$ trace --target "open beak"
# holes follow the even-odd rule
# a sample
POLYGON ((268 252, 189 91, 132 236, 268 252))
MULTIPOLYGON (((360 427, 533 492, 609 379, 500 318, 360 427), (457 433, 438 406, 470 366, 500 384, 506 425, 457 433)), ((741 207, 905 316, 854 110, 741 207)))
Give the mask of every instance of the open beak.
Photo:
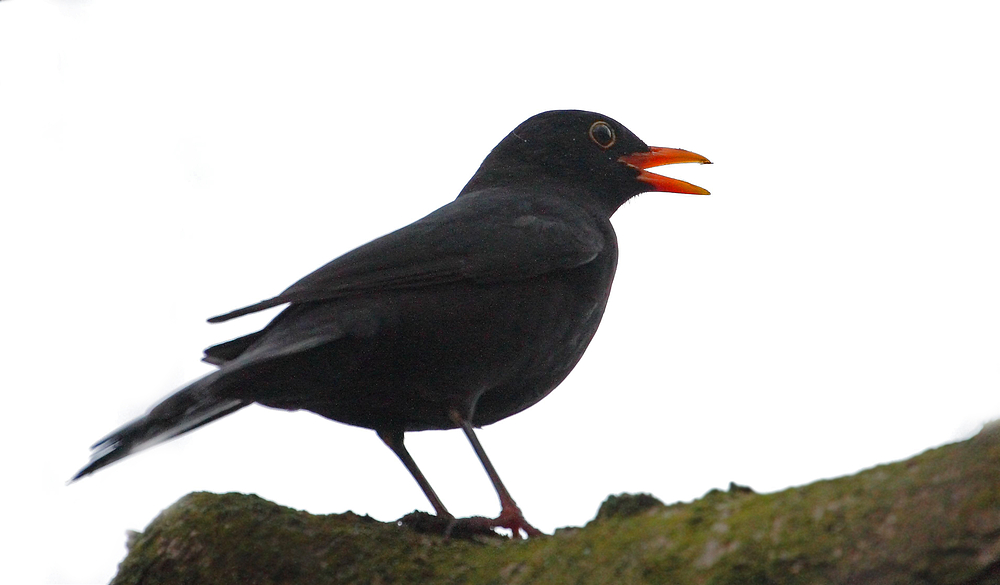
POLYGON ((643 169, 665 165, 683 163, 689 163, 712 164, 707 158, 686 150, 660 147, 650 147, 649 152, 642 152, 621 156, 618 161, 639 170, 637 179, 650 185, 653 191, 703 195, 711 194, 707 190, 686 182, 649 172, 643 169))

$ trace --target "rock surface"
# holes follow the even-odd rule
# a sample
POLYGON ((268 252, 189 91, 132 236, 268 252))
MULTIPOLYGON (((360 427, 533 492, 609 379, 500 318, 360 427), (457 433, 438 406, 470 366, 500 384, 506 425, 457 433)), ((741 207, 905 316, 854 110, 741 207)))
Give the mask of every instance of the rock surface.
POLYGON ((317 516, 277 505, 253 495, 190 493, 163 512, 143 532, 130 535, 130 550, 112 584, 378 584, 401 583, 454 584, 563 584, 645 583, 700 584, 942 584, 981 585, 1000 583, 1000 425, 993 423, 972 439, 930 450, 906 461, 883 465, 849 476, 764 495, 731 483, 729 492, 714 490, 694 502, 665 505, 647 494, 612 496, 602 505, 598 518, 581 528, 561 529, 553 536, 519 542, 496 539, 468 541, 418 533, 409 528, 352 514, 317 516))

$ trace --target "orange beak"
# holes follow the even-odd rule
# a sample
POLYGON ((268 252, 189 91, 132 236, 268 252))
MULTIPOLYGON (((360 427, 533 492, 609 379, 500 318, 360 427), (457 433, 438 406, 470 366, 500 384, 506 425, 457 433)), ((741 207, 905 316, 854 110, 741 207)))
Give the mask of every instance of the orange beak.
POLYGON ((631 154, 620 157, 618 161, 639 170, 637 179, 651 185, 653 191, 703 195, 711 194, 707 190, 683 181, 648 172, 644 169, 665 165, 683 163, 689 163, 712 164, 707 158, 689 151, 680 149, 657 147, 650 147, 650 151, 631 154))

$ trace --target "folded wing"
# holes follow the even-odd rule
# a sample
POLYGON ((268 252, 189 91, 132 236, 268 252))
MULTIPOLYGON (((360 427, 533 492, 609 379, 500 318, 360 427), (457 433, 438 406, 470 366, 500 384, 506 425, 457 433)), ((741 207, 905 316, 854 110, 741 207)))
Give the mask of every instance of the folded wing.
POLYGON ((371 292, 425 287, 463 280, 484 283, 522 280, 552 271, 570 269, 592 261, 606 245, 598 220, 582 208, 559 198, 534 195, 529 199, 514 190, 494 189, 466 195, 420 220, 347 253, 301 279, 276 297, 209 319, 214 324, 283 304, 323 301, 371 292))

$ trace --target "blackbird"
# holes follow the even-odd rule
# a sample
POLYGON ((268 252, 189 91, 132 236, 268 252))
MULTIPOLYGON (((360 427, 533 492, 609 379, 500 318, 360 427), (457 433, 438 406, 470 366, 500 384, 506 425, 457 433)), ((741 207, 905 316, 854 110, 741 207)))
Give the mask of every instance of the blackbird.
POLYGON ((404 432, 462 428, 498 492, 502 510, 498 519, 475 518, 488 528, 503 527, 532 536, 541 534, 528 523, 502 483, 473 430, 518 413, 544 398, 571 372, 593 337, 605 310, 617 264, 617 242, 609 217, 627 200, 645 191, 709 194, 698 186, 645 171, 649 167, 686 162, 709 163, 705 157, 679 149, 650 147, 614 119, 590 111, 546 111, 523 122, 494 148, 455 200, 420 220, 338 257, 274 297, 208 320, 216 323, 280 305, 289 305, 260 331, 206 349, 204 360, 219 368, 170 395, 144 414, 93 444, 90 462, 71 479, 76 480, 148 446, 176 437, 254 403, 286 410, 304 409, 333 420, 374 430, 408 468, 441 519, 456 523, 404 447, 404 432))

